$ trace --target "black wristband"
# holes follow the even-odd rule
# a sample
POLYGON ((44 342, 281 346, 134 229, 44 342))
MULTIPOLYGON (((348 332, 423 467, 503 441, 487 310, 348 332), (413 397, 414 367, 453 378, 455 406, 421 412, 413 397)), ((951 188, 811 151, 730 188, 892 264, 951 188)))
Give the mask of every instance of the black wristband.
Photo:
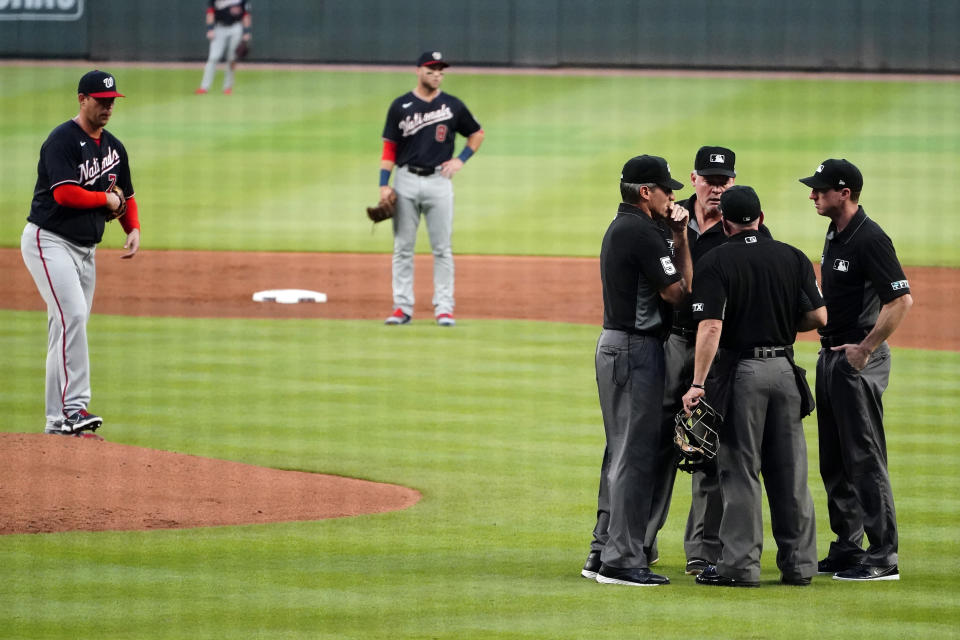
POLYGON ((697 384, 693 383, 692 385, 691 383, 691 388, 701 389, 702 390, 704 389, 704 385, 700 384, 697 384))

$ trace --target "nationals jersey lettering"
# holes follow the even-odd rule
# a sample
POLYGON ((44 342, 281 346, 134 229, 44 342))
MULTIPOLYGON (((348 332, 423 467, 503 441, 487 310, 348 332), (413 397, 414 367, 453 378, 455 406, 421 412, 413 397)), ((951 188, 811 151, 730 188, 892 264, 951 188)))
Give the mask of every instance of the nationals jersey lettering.
POLYGON ((410 165, 422 167, 437 167, 453 157, 456 133, 467 137, 482 129, 463 102, 451 95, 441 92, 430 102, 423 101, 411 91, 395 99, 389 108, 383 132, 383 139, 397 143, 395 163, 399 166, 410 165))
POLYGON ((109 211, 107 206, 89 209, 75 209, 58 204, 53 195, 54 189, 61 185, 71 184, 80 186, 90 191, 106 191, 116 183, 130 199, 134 194, 126 151, 122 143, 107 130, 102 129, 99 144, 87 135, 75 121, 69 120, 53 130, 41 147, 37 180, 28 220, 41 228, 55 233, 79 245, 90 246, 100 243, 109 211))

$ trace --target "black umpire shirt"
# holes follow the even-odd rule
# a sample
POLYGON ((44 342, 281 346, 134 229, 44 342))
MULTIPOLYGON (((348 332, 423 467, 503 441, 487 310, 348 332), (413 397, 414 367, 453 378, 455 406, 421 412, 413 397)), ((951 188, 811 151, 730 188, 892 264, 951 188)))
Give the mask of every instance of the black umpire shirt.
POLYGON ((621 203, 616 216, 607 229, 601 245, 600 263, 604 310, 603 329, 619 330, 633 333, 662 336, 669 325, 670 306, 658 295, 661 290, 680 280, 681 276, 672 261, 672 252, 662 234, 659 225, 641 209, 626 203, 621 203))
POLYGON ((719 347, 740 351, 754 347, 792 345, 796 338, 798 319, 802 313, 823 306, 823 300, 817 284, 812 264, 802 252, 792 246, 772 239, 754 230, 748 230, 731 237, 728 242, 704 255, 694 276, 692 309, 695 320, 714 319, 723 320, 719 347))
POLYGON ((828 315, 827 325, 819 331, 825 337, 860 334, 859 338, 851 335, 849 341, 858 341, 872 329, 876 322, 881 306, 910 292, 909 285, 896 255, 892 241, 877 223, 868 218, 861 206, 848 225, 838 234, 833 223, 828 228, 821 263, 821 274, 828 315))
MULTIPOLYGON (((695 212, 696 194, 687 199, 678 203, 690 212, 690 221, 687 227, 687 234, 694 274, 698 268, 700 258, 714 248, 727 242, 727 237, 723 231, 723 225, 719 221, 701 233, 699 229, 695 212)), ((697 328, 690 305, 682 303, 674 308, 673 319, 673 328, 695 332, 697 328)), ((761 224, 759 230, 760 234, 769 237, 773 237, 765 225, 761 224)), ((670 233, 667 229, 668 239, 670 233)))

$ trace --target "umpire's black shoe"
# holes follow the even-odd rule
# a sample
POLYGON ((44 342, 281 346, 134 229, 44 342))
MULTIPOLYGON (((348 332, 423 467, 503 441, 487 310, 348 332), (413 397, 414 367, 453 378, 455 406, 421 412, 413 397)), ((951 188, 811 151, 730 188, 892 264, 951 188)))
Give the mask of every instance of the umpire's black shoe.
POLYGON ((699 575, 710 566, 710 563, 703 559, 697 558, 693 558, 686 563, 685 571, 686 575, 699 575))
POLYGON ((803 587, 810 586, 811 582, 811 578, 797 577, 792 577, 782 576, 780 582, 785 585, 792 586, 798 586, 803 587))
POLYGON ((833 577, 834 580, 847 581, 895 581, 900 579, 898 565, 882 566, 873 566, 861 565, 857 567, 836 573, 833 577))
POLYGON ((832 575, 844 571, 858 567, 860 563, 858 560, 847 557, 831 557, 829 556, 818 562, 818 574, 823 575, 832 575))
POLYGON ((597 573, 596 582, 604 584, 614 584, 630 586, 657 586, 669 584, 669 578, 652 573, 649 568, 634 568, 626 569, 611 567, 603 563, 597 573))
POLYGON ((721 575, 717 571, 716 567, 712 565, 696 576, 696 583, 709 586, 744 587, 759 587, 759 582, 745 581, 736 579, 721 575))
POLYGON ((601 561, 600 559, 601 551, 591 550, 588 555, 585 563, 581 572, 581 576, 594 581, 601 566, 601 561))

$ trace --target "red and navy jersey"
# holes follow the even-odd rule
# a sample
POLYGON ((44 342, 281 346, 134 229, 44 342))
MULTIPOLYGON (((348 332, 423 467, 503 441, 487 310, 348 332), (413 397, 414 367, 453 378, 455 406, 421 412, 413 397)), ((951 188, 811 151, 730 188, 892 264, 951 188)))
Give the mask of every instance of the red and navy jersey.
POLYGON ((411 165, 422 167, 435 167, 452 158, 454 150, 454 140, 456 132, 465 137, 480 131, 481 127, 464 103, 454 96, 441 92, 430 102, 423 101, 411 91, 394 100, 389 108, 383 133, 383 139, 397 144, 395 161, 398 166, 411 165))
POLYGON ((251 3, 246 0, 209 0, 209 11, 213 11, 215 23, 227 26, 229 26, 241 20, 245 14, 249 12, 251 8, 251 3))
POLYGON ((99 143, 87 135, 75 121, 69 120, 53 130, 41 147, 37 180, 28 221, 80 245, 93 246, 101 241, 109 211, 106 206, 88 209, 76 209, 60 205, 54 199, 53 190, 60 185, 76 185, 89 191, 106 191, 117 183, 128 198, 134 195, 127 154, 121 142, 106 130, 102 130, 99 143))

